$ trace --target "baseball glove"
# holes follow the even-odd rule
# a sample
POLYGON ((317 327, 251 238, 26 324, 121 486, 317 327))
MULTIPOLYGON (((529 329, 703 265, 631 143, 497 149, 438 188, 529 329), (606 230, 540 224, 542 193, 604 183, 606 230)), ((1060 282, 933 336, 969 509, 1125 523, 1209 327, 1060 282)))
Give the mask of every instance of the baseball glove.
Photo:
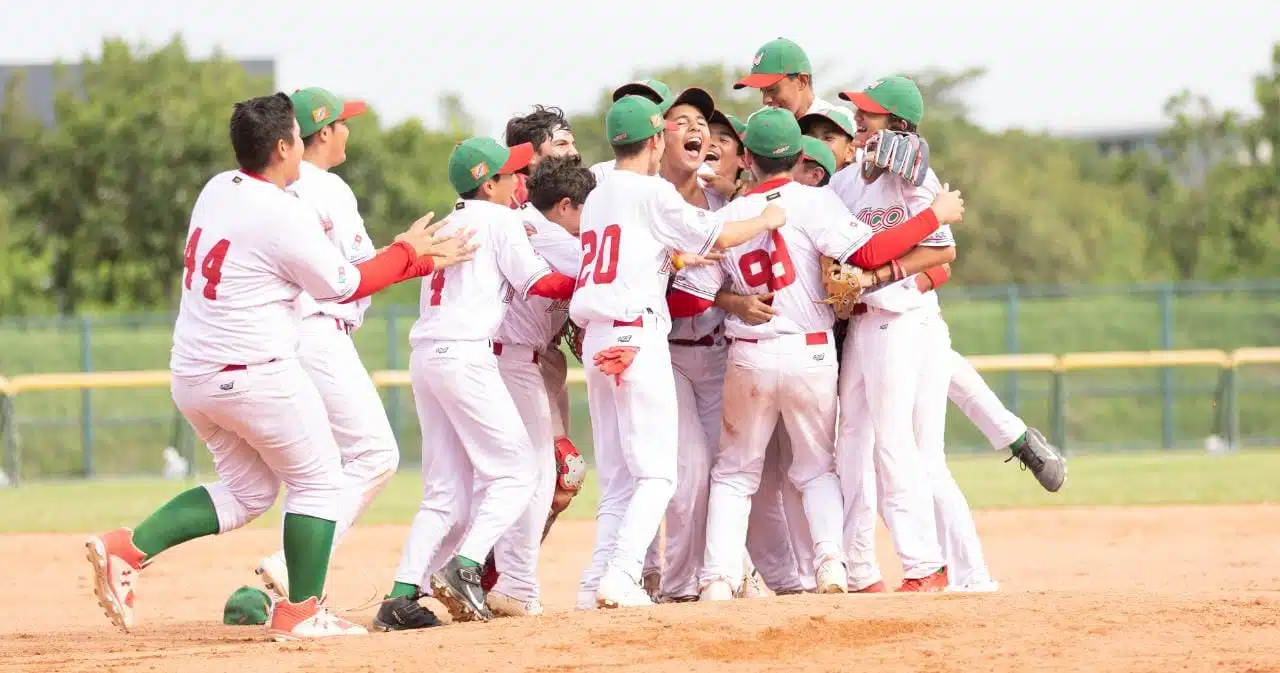
POLYGON ((584 334, 584 330, 576 325, 572 320, 566 320, 565 325, 561 332, 560 336, 568 346, 570 351, 579 362, 582 363, 582 346, 584 334))
POLYGON ((853 311, 865 288, 862 282, 862 270, 856 266, 840 263, 830 257, 822 256, 820 264, 823 271, 823 281, 828 297, 818 302, 831 305, 838 319, 848 319, 853 315, 853 311))
POLYGON ((916 186, 922 185, 928 173, 929 155, 929 147, 927 141, 917 134, 890 130, 885 129, 878 132, 868 139, 864 149, 865 153, 861 169, 864 179, 871 183, 883 173, 888 172, 898 176, 916 186))

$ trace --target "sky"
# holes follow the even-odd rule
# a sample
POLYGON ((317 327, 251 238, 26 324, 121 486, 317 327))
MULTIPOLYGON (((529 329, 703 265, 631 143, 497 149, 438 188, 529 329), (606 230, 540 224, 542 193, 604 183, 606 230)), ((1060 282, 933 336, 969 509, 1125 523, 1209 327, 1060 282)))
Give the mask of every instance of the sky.
POLYGON ((0 63, 42 63, 98 54, 104 36, 160 45, 179 32, 194 56, 207 56, 216 46, 235 58, 275 58, 277 85, 284 90, 316 85, 369 101, 388 122, 415 116, 438 122, 437 101, 443 92, 458 91, 485 133, 499 134, 505 119, 540 102, 572 111, 591 110, 600 93, 654 67, 719 61, 740 64, 745 74, 759 45, 781 35, 797 41, 809 54, 820 91, 836 86, 859 87, 882 75, 934 67, 957 70, 982 65, 988 74, 967 92, 974 120, 988 129, 1021 128, 1066 133, 1129 129, 1160 125, 1164 100, 1184 87, 1208 95, 1216 105, 1253 113, 1252 75, 1269 67, 1272 46, 1280 40, 1280 0, 1219 0, 1209 3, 1186 0, 1080 0, 1046 3, 1006 0, 791 3, 763 0, 676 2, 669 0, 644 0, 642 12, 635 5, 591 0, 444 2, 427 0, 224 0, 202 3, 167 0, 40 0, 0 0, 6 19, 0 26, 0 63), (868 14, 872 6, 891 8, 868 14))

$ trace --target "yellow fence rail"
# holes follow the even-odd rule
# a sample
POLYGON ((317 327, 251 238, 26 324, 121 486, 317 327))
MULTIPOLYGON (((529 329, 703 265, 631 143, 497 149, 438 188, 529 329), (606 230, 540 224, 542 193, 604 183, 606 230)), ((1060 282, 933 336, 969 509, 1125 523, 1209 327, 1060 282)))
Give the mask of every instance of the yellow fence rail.
MULTIPOLYGON (((1243 365, 1280 364, 1280 346, 1226 351, 1209 349, 1072 353, 1062 354, 1021 354, 972 356, 967 358, 979 372, 999 372, 1047 373, 1053 376, 1053 411, 1050 424, 1054 441, 1065 448, 1066 386, 1065 373, 1082 370, 1167 368, 1200 366, 1217 368, 1222 371, 1223 381, 1220 404, 1225 405, 1226 417, 1224 428, 1225 439, 1233 444, 1238 437, 1239 413, 1237 404, 1236 369, 1243 365)), ((104 389, 129 389, 164 387, 169 385, 170 373, 164 370, 115 372, 78 372, 31 374, 0 378, 0 429, 3 433, 4 467, 13 482, 17 484, 20 470, 14 403, 17 396, 27 392, 104 389)), ((410 385, 409 372, 402 370, 372 371, 373 382, 380 387, 405 387, 410 385)), ((581 384, 585 379, 581 368, 569 370, 568 381, 581 384)))

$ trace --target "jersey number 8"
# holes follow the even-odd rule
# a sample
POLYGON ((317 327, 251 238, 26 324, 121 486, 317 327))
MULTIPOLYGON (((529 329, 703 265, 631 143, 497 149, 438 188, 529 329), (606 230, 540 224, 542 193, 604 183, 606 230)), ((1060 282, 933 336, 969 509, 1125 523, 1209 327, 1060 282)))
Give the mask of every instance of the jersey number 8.
MULTIPOLYGON (((203 290, 204 297, 210 300, 217 300, 217 287, 221 280, 221 269, 230 246, 230 242, 226 239, 221 239, 207 252, 201 266, 201 275, 207 280, 203 290)), ((196 228, 192 233, 186 245, 184 253, 184 264, 185 270, 184 285, 187 290, 192 289, 192 281, 196 263, 196 252, 202 232, 202 228, 196 228)))
POLYGON ((598 285, 609 284, 615 280, 618 270, 618 258, 621 230, 618 224, 607 225, 599 234, 594 230, 582 232, 581 237, 583 251, 582 264, 576 287, 581 289, 587 281, 589 269, 592 282, 598 285))

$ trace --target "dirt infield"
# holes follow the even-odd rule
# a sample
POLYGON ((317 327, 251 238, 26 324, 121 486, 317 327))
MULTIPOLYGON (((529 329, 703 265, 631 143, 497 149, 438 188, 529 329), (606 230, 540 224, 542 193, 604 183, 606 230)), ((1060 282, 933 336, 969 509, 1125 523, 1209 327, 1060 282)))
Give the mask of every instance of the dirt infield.
MULTIPOLYGON (((0 671, 232 671, 243 673, 278 671, 668 671, 1013 671, 1150 672, 1191 671, 1280 671, 1280 506, 1156 507, 980 512, 979 525, 993 573, 1002 583, 1001 594, 985 595, 795 596, 716 604, 689 604, 607 613, 570 613, 577 577, 590 554, 591 522, 561 522, 548 542, 541 570, 548 616, 319 643, 278 645, 264 642, 261 627, 226 627, 219 622, 223 601, 238 585, 255 583, 251 565, 278 540, 277 531, 251 530, 190 544, 161 557, 140 583, 137 633, 127 635, 112 630, 93 599, 80 535, 14 535, 0 537, 0 564, 6 570, 0 592, 0 671)), ((334 606, 355 606, 387 590, 407 528, 377 527, 356 530, 335 557, 330 590, 334 606)), ((887 538, 881 530, 881 559, 887 573, 897 573, 887 538)), ((367 625, 374 611, 368 608, 351 616, 367 625)))

